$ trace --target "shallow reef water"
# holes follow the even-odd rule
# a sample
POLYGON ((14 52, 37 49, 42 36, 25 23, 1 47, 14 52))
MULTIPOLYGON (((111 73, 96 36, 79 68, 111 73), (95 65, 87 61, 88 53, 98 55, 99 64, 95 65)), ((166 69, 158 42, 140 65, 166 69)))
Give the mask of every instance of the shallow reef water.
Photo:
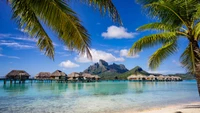
POLYGON ((106 113, 118 111, 122 111, 126 109, 144 110, 145 109, 155 107, 160 107, 173 104, 177 104, 187 102, 191 102, 200 101, 197 90, 196 81, 192 80, 191 81, 171 82, 140 82, 118 81, 106 81, 86 83, 36 83, 14 84, 6 84, 5 86, 1 80, 0 85, 0 113, 28 113, 65 113, 106 113))

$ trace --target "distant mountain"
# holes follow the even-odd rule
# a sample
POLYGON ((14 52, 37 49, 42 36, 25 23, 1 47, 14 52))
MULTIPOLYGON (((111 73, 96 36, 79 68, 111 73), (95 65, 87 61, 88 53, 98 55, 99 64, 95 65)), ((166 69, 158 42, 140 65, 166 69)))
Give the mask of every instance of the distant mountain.
POLYGON ((84 69, 84 73, 87 73, 99 75, 102 79, 114 79, 116 77, 120 79, 125 79, 129 76, 133 74, 140 74, 145 75, 149 75, 151 74, 147 72, 142 69, 141 67, 137 66, 134 68, 130 70, 127 69, 123 64, 119 64, 119 65, 114 63, 110 65, 105 61, 103 60, 99 60, 99 62, 94 64, 90 66, 85 70, 84 69))
POLYGON ((139 75, 146 75, 147 76, 151 74, 152 73, 149 73, 143 70, 141 67, 137 66, 132 69, 126 72, 119 75, 118 76, 119 79, 125 79, 129 76, 133 74, 137 75, 141 74, 139 75))
POLYGON ((105 61, 103 60, 99 60, 99 62, 94 64, 90 66, 85 70, 82 72, 87 73, 93 74, 100 75, 98 76, 105 78, 103 77, 107 78, 109 76, 113 76, 113 77, 117 75, 118 74, 124 73, 128 71, 129 71, 123 64, 119 64, 119 65, 114 63, 110 65, 105 61))
MULTIPOLYGON (((122 80, 126 80, 128 76, 133 75, 131 74, 140 75, 138 74, 142 75, 146 75, 147 76, 152 75, 159 76, 157 75, 161 75, 163 74, 155 73, 149 73, 142 69, 141 67, 137 66, 130 70, 129 70, 122 64, 116 64, 114 63, 110 65, 105 61, 103 60, 99 60, 99 62, 94 64, 90 66, 85 70, 84 69, 83 73, 88 73, 98 75, 100 76, 102 80, 112 80, 117 78, 122 80)), ((168 76, 179 76, 184 80, 196 79, 195 78, 195 76, 189 73, 185 73, 187 74, 168 74, 168 76)))

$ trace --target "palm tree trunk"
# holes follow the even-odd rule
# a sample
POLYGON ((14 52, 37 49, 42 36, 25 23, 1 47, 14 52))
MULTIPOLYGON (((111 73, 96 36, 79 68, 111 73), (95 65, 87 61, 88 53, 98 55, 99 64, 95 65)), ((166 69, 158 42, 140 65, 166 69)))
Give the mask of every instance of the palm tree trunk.
MULTIPOLYGON (((195 65, 196 68, 194 69, 196 70, 195 73, 196 78, 197 82, 197 86, 199 94, 200 97, 200 62, 197 62, 195 65)), ((198 60, 200 60, 199 58, 198 60)), ((200 55, 200 52, 199 53, 200 55)))
POLYGON ((192 41, 192 46, 195 60, 195 71, 194 69, 195 73, 194 72, 197 82, 197 86, 199 94, 200 97, 200 51, 199 46, 197 41, 192 41))
MULTIPOLYGON (((196 74, 197 85, 199 94, 200 97, 200 71, 197 73, 196 74)), ((200 69, 200 68, 199 67, 199 69, 200 69)))

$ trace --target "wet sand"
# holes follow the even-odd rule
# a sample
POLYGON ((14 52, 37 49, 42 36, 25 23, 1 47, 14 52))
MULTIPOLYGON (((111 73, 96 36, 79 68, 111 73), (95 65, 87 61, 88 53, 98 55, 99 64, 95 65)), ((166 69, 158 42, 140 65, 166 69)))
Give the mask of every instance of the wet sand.
MULTIPOLYGON (((192 103, 186 103, 174 105, 167 106, 160 108, 154 108, 141 111, 136 111, 131 109, 123 111, 123 113, 200 113, 200 102, 194 102, 192 103)), ((118 111, 117 113, 119 113, 118 111)))

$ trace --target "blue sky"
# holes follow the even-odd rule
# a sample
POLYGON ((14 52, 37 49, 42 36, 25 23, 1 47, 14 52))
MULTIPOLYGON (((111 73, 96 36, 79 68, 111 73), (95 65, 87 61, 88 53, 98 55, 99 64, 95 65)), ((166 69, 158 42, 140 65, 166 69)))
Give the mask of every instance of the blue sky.
MULTIPOLYGON (((18 69, 25 70, 33 76, 40 72, 52 72, 58 69, 63 71, 68 74, 75 71, 78 72, 82 71, 92 64, 96 62, 100 59, 103 59, 110 63, 124 64, 129 70, 138 65, 144 69, 151 72, 148 67, 148 59, 155 50, 160 47, 159 45, 149 49, 145 49, 137 55, 131 57, 127 56, 127 51, 132 45, 136 41, 143 36, 154 32, 147 31, 145 32, 137 32, 136 28, 144 24, 155 21, 146 16, 144 12, 141 10, 141 6, 137 4, 132 0, 121 1, 119 0, 113 0, 113 1, 119 12, 123 22, 123 26, 119 26, 118 24, 112 22, 110 18, 107 16, 102 17, 98 11, 87 5, 83 4, 74 3, 70 3, 70 5, 78 14, 83 24, 88 31, 91 36, 92 43, 91 44, 91 52, 93 55, 93 61, 87 60, 84 56, 80 56, 77 52, 68 51, 67 49, 50 30, 47 29, 48 34, 49 34, 53 41, 55 46, 55 59, 54 61, 45 56, 41 51, 37 48, 35 39, 30 39, 24 31, 19 29, 15 23, 11 18, 11 10, 8 4, 4 1, 0 1, 0 7, 4 10, 0 10, 0 72, 0 76, 3 76, 13 69, 18 69)), ((180 49, 176 53, 165 60, 158 69, 152 72, 158 72, 164 74, 169 73, 184 73, 185 71, 180 65, 179 58, 185 47, 186 40, 183 39, 179 41, 179 45, 180 49)))

